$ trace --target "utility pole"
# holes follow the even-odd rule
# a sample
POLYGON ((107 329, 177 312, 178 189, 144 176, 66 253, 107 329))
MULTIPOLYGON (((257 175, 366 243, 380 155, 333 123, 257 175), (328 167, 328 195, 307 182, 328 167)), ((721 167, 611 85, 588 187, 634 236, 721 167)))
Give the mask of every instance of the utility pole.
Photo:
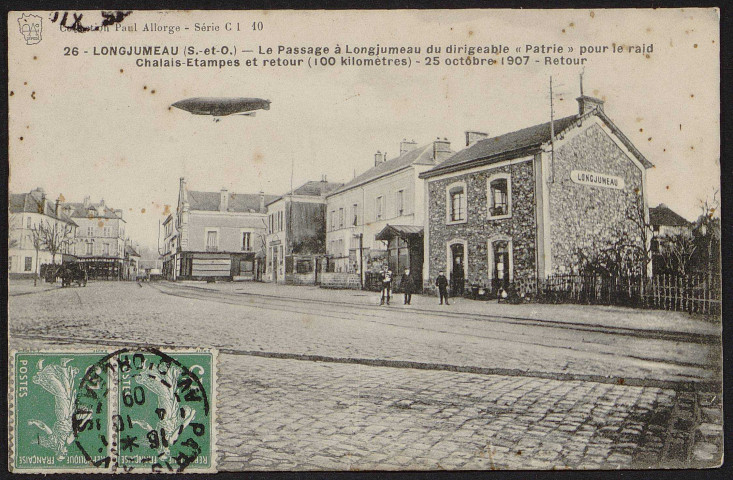
POLYGON ((359 254, 360 286, 363 291, 364 285, 364 280, 363 257, 363 233, 359 233, 359 254))
POLYGON ((550 76, 550 82, 549 86, 550 96, 550 124, 551 136, 550 140, 551 148, 551 165, 550 178, 549 182, 554 184, 554 139, 555 135, 554 130, 554 108, 553 91, 553 87, 552 76, 550 76))

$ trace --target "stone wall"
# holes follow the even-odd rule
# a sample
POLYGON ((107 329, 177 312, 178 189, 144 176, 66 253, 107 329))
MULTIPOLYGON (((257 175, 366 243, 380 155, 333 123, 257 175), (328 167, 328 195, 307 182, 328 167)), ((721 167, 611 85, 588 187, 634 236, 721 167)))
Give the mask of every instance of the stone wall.
POLYGON ((361 287, 359 274, 344 273, 324 272, 321 276, 321 288, 344 289, 360 289, 361 287))
POLYGON ((618 241, 641 245, 639 229, 626 217, 636 202, 643 202, 642 191, 642 172, 603 130, 598 124, 592 124, 555 150, 555 182, 548 184, 549 195, 550 231, 552 262, 552 273, 577 273, 580 257, 592 258, 618 241), (570 179, 571 170, 581 170, 622 177, 626 186, 623 190, 578 184, 570 179))
POLYGON ((429 263, 428 277, 423 280, 424 287, 430 291, 434 291, 434 283, 439 271, 444 270, 448 276, 447 253, 447 242, 454 239, 467 241, 466 281, 489 286, 490 275, 488 253, 488 240, 497 235, 506 235, 513 240, 513 274, 515 283, 521 278, 534 282, 536 274, 536 259, 535 246, 536 232, 533 160, 472 173, 455 175, 449 178, 432 181, 428 183, 429 241, 426 257, 429 263), (488 178, 497 173, 509 173, 511 180, 511 217, 504 219, 493 219, 489 217, 488 204, 488 178), (450 225, 446 224, 446 186, 458 181, 465 181, 467 190, 467 222, 450 225))

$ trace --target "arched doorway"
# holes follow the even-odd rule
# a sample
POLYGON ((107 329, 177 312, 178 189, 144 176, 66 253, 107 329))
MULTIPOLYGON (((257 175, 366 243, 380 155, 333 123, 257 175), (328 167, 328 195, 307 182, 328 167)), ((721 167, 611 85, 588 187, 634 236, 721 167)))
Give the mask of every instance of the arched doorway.
POLYGON ((488 244, 488 270, 490 278, 493 292, 497 292, 500 288, 507 289, 513 280, 513 242, 511 237, 502 235, 489 239, 488 244))
POLYGON ((453 241, 448 243, 448 256, 447 254, 448 273, 451 291, 451 296, 456 296, 463 295, 465 286, 467 251, 467 245, 465 241, 453 241))

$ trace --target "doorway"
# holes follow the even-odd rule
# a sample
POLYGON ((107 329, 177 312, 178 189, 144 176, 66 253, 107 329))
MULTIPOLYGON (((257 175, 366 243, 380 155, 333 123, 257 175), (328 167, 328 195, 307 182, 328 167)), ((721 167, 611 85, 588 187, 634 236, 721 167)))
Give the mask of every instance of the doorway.
POLYGON ((451 296, 463 295, 465 282, 465 245, 462 243, 455 243, 450 246, 451 258, 450 283, 451 287, 451 296))
POLYGON ((278 281, 278 268, 279 264, 278 253, 279 248, 275 246, 272 250, 272 281, 275 283, 279 282, 278 281))
POLYGON ((510 270, 509 241, 497 241, 492 244, 493 251, 494 269, 493 275, 494 281, 493 288, 495 292, 502 288, 506 290, 509 286, 510 280, 510 270))

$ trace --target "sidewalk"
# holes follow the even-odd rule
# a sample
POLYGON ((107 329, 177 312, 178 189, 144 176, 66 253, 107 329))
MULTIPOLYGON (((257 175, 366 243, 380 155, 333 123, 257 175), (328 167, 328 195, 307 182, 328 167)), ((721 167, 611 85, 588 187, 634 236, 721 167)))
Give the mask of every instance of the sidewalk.
POLYGON ((37 286, 34 286, 32 279, 8 279, 8 295, 12 296, 15 295, 21 295, 34 293, 38 293, 59 288, 60 288, 60 284, 51 284, 47 283, 41 279, 38 280, 37 286))
MULTIPOLYGON (((704 320, 700 317, 681 312, 595 305, 553 304, 528 304, 514 305, 489 301, 481 301, 462 298, 452 298, 449 306, 439 304, 438 297, 425 295, 413 295, 410 306, 403 305, 403 294, 394 294, 390 305, 380 308, 409 309, 415 311, 460 313, 471 315, 497 316, 522 321, 540 321, 649 331, 652 336, 655 331, 717 336, 721 335, 721 324, 704 320)), ((181 285, 218 291, 224 293, 263 295, 288 299, 299 299, 379 307, 380 297, 378 292, 355 290, 342 290, 324 289, 313 286, 296 286, 254 282, 228 282, 222 283, 188 282, 176 282, 181 285)))

